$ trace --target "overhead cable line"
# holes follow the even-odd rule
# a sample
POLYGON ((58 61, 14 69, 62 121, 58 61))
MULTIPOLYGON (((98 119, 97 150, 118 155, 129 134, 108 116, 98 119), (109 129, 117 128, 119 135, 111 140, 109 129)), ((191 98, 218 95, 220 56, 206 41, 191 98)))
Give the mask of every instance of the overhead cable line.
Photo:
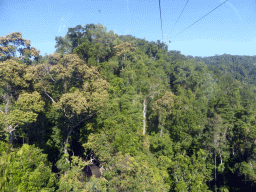
POLYGON ((171 32, 166 36, 170 36, 169 35, 172 31, 178 21, 181 16, 189 1, 190 0, 187 0, 187 2, 180 14, 173 27, 172 26, 171 32))
POLYGON ((159 1, 159 6, 160 14, 161 28, 162 34, 162 38, 163 40, 163 35, 162 24, 161 11, 161 9, 160 0, 159 1))
POLYGON ((195 24, 202 19, 215 10, 221 6, 229 0, 226 0, 226 1, 222 3, 209 12, 205 15, 192 24, 188 27, 182 31, 175 35, 176 37, 178 35, 189 28, 193 25, 195 24))

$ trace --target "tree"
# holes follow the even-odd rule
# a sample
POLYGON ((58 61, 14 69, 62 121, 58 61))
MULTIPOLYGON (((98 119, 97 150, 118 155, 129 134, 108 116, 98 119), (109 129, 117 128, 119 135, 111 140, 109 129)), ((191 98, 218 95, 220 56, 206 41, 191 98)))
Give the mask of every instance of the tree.
MULTIPOLYGON (((35 75, 41 71, 40 67, 35 67, 36 71, 30 70, 35 77, 36 82, 38 82, 38 90, 46 95, 52 102, 52 114, 56 121, 57 129, 60 134, 58 139, 63 138, 61 142, 65 154, 68 155, 68 149, 70 136, 76 128, 83 125, 86 121, 94 116, 98 113, 100 113, 108 99, 108 94, 107 90, 109 86, 108 82, 103 80, 95 67, 88 67, 77 55, 73 54, 64 55, 63 57, 58 57, 58 53, 55 58, 55 63, 50 65, 47 73, 42 73, 42 77, 35 75), (51 97, 46 90, 47 84, 52 95, 51 97)), ((70 162, 67 157, 66 160, 70 162)))
POLYGON ((154 98, 164 90, 167 86, 167 79, 162 69, 159 65, 159 63, 149 60, 150 59, 146 56, 148 55, 142 54, 140 50, 135 50, 133 54, 133 57, 137 57, 138 58, 131 60, 133 61, 122 75, 123 76, 130 73, 132 77, 127 76, 129 77, 127 78, 132 79, 133 84, 136 88, 137 93, 140 95, 143 108, 142 112, 143 116, 143 134, 146 134, 147 109, 149 102, 154 100, 154 98))
POLYGON ((73 53, 77 54, 80 58, 85 60, 88 64, 88 59, 89 59, 91 55, 89 54, 89 50, 92 45, 91 41, 90 43, 89 40, 85 40, 85 42, 83 42, 80 46, 76 47, 73 51, 73 53))
POLYGON ((190 157, 185 154, 181 155, 182 154, 177 154, 169 169, 169 173, 171 177, 170 182, 172 192, 173 191, 209 191, 206 182, 207 181, 211 180, 211 170, 207 165, 206 159, 207 155, 206 151, 200 149, 197 153, 190 157))
POLYGON ((131 43, 125 42, 123 43, 122 43, 118 45, 115 46, 114 49, 116 51, 116 55, 119 57, 120 57, 121 62, 121 66, 122 70, 124 70, 124 66, 123 62, 126 60, 128 55, 132 53, 131 52, 135 49, 132 45, 131 43))
POLYGON ((93 38, 93 36, 91 32, 91 30, 95 28, 95 25, 93 24, 88 24, 84 27, 83 27, 80 25, 78 25, 74 28, 68 28, 68 31, 65 37, 55 37, 56 43, 55 49, 56 48, 57 48, 56 52, 59 53, 72 53, 75 48, 82 44, 85 40, 89 40, 89 42, 91 42, 93 38))
POLYGON ((72 156, 71 159, 72 159, 71 163, 72 161, 70 168, 69 166, 65 169, 64 170, 62 166, 61 168, 61 160, 58 161, 57 164, 62 171, 65 170, 65 172, 60 175, 59 183, 59 187, 58 191, 86 191, 86 179, 82 171, 83 168, 87 165, 88 165, 88 162, 83 161, 82 159, 76 156, 72 156))
POLYGON ((8 60, 0 64, 0 74, 2 78, 1 85, 2 89, 2 93, 3 103, 0 104, 5 108, 1 110, 2 114, 1 115, 1 123, 4 127, 4 131, 9 134, 9 140, 12 146, 13 142, 14 131, 17 127, 35 121, 37 117, 37 113, 43 109, 44 103, 41 99, 41 97, 38 92, 28 93, 22 93, 22 91, 25 91, 28 86, 24 78, 25 74, 25 67, 24 65, 12 60, 8 60))
POLYGON ((54 173, 51 172, 51 168, 49 163, 47 160, 47 155, 43 154, 41 150, 32 145, 32 146, 25 144, 19 149, 12 152, 9 151, 11 146, 5 143, 0 142, 0 154, 1 154, 0 159, 0 189, 7 192, 10 191, 55 191, 57 187, 57 182, 54 173), (1 146, 5 146, 5 150, 1 151, 4 148, 1 146))
POLYGON ((62 37, 58 36, 60 37, 55 37, 56 45, 55 44, 56 51, 54 52, 58 53, 65 54, 70 54, 72 51, 71 45, 71 41, 69 40, 67 36, 63 37, 62 37))
POLYGON ((19 32, 14 32, 10 34, 5 36, 5 37, 0 36, 0 58, 3 62, 4 61, 11 58, 12 57, 16 58, 16 51, 18 51, 20 55, 20 61, 22 58, 24 62, 28 64, 32 64, 31 63, 30 59, 32 55, 38 63, 39 55, 40 51, 35 49, 34 47, 31 47, 30 42, 30 40, 27 40, 22 38, 22 34, 19 32))
MULTIPOLYGON (((69 30, 66 36, 65 35, 65 39, 69 40, 71 44, 73 44, 72 52, 77 54, 80 58, 85 60, 89 65, 97 65, 101 62, 108 61, 110 57, 112 57, 114 54, 113 48, 115 44, 117 44, 116 40, 117 38, 113 31, 106 32, 106 28, 101 24, 96 25, 92 24, 88 25, 84 26, 86 27, 81 27, 80 25, 75 28, 69 28, 69 30)), ((57 51, 61 50, 64 45, 62 47, 62 37, 58 37, 58 39, 56 47, 59 47, 57 51)))
MULTIPOLYGON (((227 126, 223 124, 222 119, 219 115, 215 114, 214 114, 212 118, 209 118, 207 125, 206 125, 204 130, 208 132, 204 135, 208 137, 203 138, 205 145, 209 147, 211 149, 207 149, 214 155, 215 173, 214 177, 215 183, 215 191, 217 191, 217 163, 216 159, 218 155, 220 160, 220 166, 219 164, 218 169, 220 173, 224 173, 225 165, 224 166, 225 161, 228 157, 227 140, 226 135, 227 137, 227 126)), ((225 178, 223 178, 223 183, 225 186, 225 178)))
POLYGON ((173 101, 174 103, 173 97, 175 96, 171 93, 173 92, 166 91, 162 97, 157 100, 153 103, 153 110, 156 111, 157 111, 159 125, 160 131, 160 135, 162 138, 163 132, 163 127, 166 121, 166 119, 171 113, 172 108, 174 104, 173 101))

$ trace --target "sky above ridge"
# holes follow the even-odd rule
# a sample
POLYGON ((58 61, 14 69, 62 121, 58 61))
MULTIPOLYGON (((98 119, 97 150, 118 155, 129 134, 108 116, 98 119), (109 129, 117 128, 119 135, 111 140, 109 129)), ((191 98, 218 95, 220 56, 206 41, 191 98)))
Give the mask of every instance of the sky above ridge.
POLYGON ((169 50, 179 50, 183 55, 202 56, 210 56, 226 54, 237 55, 256 55, 256 0, 230 0, 190 27, 188 27, 209 12, 226 0, 190 0, 187 4, 187 0, 160 0, 163 36, 162 36, 159 5, 159 0, 42 0, 0 0, 0 36, 5 36, 10 33, 19 31, 25 39, 31 40, 31 45, 41 51, 41 55, 54 53, 55 49, 55 36, 65 36, 67 32, 68 28, 72 28, 78 25, 94 24, 101 23, 106 27, 108 31, 112 30, 119 35, 130 35, 150 41, 165 40, 169 50), (180 15, 185 5, 187 6, 180 17, 180 15))

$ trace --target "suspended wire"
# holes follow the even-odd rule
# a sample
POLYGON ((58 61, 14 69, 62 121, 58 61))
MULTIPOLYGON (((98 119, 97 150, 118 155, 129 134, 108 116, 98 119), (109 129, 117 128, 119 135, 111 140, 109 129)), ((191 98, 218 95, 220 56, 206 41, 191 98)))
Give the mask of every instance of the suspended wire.
POLYGON ((182 31, 175 35, 176 37, 178 35, 189 28, 193 25, 195 24, 202 19, 215 10, 221 6, 229 0, 226 0, 226 1, 222 3, 209 12, 205 15, 192 24, 188 27, 182 31))
POLYGON ((161 11, 161 9, 160 0, 159 0, 159 4, 160 16, 161 26, 162 38, 163 40, 163 35, 162 24, 161 11))
POLYGON ((189 1, 190 0, 187 0, 187 2, 180 14, 173 27, 172 26, 171 32, 166 36, 170 36, 169 35, 172 31, 178 21, 181 16, 189 1))

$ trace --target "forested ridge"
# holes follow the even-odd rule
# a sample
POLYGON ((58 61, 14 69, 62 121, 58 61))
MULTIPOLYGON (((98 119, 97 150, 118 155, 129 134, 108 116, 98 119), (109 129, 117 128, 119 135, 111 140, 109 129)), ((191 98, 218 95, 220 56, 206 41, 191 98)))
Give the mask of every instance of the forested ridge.
POLYGON ((151 42, 128 35, 118 35, 106 29, 102 24, 71 27, 64 37, 56 37, 56 53, 48 55, 40 56, 40 51, 30 45, 30 41, 22 38, 21 32, 14 32, 0 38, 0 185, 1 191, 114 191, 230 191, 256 191, 256 56, 220 55, 209 57, 196 57, 183 55, 178 51, 168 51, 167 45, 160 41, 151 42))

